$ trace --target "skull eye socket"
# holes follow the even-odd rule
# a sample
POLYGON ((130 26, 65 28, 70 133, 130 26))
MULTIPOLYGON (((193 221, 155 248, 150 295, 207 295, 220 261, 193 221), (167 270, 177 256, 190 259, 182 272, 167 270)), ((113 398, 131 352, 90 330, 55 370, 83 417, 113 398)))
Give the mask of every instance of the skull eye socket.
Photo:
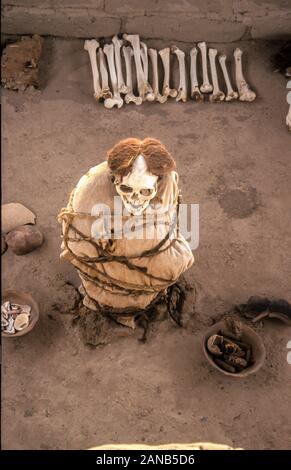
POLYGON ((129 186, 123 184, 122 183, 119 187, 120 190, 125 193, 131 193, 133 192, 133 188, 129 186))
POLYGON ((144 188, 140 190, 140 194, 143 196, 149 196, 153 193, 154 189, 155 188, 144 188))

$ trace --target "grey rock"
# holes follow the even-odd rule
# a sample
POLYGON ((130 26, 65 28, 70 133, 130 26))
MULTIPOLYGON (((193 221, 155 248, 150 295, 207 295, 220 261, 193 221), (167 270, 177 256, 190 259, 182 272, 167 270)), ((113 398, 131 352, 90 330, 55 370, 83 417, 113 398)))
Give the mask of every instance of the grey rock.
POLYGON ((28 253, 32 251, 41 246, 44 240, 44 237, 42 233, 37 227, 30 225, 25 225, 17 228, 8 233, 5 240, 8 246, 15 254, 19 255, 23 255, 28 253))

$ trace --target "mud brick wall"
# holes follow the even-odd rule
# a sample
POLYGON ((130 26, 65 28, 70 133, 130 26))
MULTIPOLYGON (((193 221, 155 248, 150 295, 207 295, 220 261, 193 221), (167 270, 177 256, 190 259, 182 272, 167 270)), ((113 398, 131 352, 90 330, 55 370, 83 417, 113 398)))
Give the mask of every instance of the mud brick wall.
POLYGON ((108 36, 124 32, 133 33, 139 33, 142 37, 150 39, 163 39, 173 41, 192 42, 202 40, 206 40, 214 42, 230 42, 234 41, 261 38, 283 38, 291 35, 291 0, 167 0, 30 0, 3 0, 1 20, 2 24, 2 34, 33 34, 86 38, 108 36))

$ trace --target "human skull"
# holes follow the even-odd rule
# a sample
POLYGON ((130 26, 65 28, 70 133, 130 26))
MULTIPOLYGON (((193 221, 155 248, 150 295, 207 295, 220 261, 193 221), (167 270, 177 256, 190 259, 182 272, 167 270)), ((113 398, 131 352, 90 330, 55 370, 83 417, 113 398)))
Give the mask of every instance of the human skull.
POLYGON ((134 162, 131 172, 120 180, 115 181, 115 187, 129 213, 136 216, 141 215, 143 211, 147 208, 151 200, 156 196, 158 176, 155 175, 148 171, 146 162, 143 156, 139 155, 134 162))

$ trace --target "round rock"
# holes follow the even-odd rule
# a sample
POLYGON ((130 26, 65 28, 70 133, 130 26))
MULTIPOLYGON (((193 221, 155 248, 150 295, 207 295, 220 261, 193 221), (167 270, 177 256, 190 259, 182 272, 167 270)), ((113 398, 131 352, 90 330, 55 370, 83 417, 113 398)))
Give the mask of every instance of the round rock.
POLYGON ((15 229, 8 233, 5 240, 8 246, 15 254, 19 255, 23 255, 28 253, 32 251, 41 246, 44 240, 44 237, 42 233, 37 227, 30 225, 24 225, 15 229))

